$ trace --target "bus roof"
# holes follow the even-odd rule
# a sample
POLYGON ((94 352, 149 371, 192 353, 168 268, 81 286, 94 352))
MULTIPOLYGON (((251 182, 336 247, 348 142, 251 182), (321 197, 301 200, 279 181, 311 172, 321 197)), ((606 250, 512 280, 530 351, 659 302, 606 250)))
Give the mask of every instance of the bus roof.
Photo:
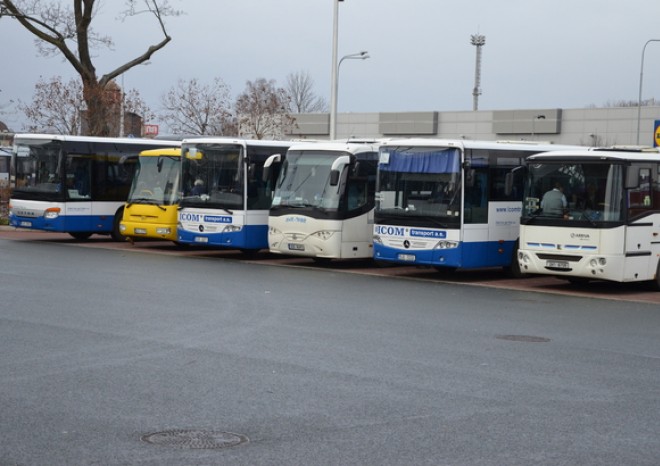
POLYGON ((571 150, 564 150, 540 153, 529 156, 526 160, 531 161, 541 161, 545 160, 560 161, 571 161, 575 160, 586 161, 637 161, 641 162, 646 161, 660 161, 660 148, 638 148, 623 150, 624 149, 613 147, 615 148, 594 148, 571 150))
POLYGON ((200 137, 198 138, 187 138, 182 141, 183 144, 230 144, 247 145, 265 147, 273 147, 290 146, 294 143, 291 141, 257 140, 222 137, 200 137))
POLYGON ((418 138, 412 138, 408 139, 399 139, 383 140, 382 147, 408 146, 415 147, 452 147, 462 149, 504 149, 550 151, 568 149, 577 149, 581 148, 586 149, 586 146, 558 145, 549 142, 531 141, 514 141, 502 140, 492 141, 474 140, 452 139, 418 138))
POLYGON ((370 140, 362 142, 362 141, 349 140, 341 142, 336 141, 316 142, 300 142, 293 145, 288 149, 291 151, 303 151, 307 150, 322 151, 339 151, 352 153, 356 153, 377 150, 381 142, 379 141, 370 140))
POLYGON ((145 138, 130 138, 126 137, 122 138, 112 137, 86 136, 51 134, 35 133, 24 133, 14 135, 14 143, 18 140, 32 139, 33 140, 54 140, 66 142, 87 142, 110 143, 138 144, 150 144, 156 146, 180 146, 181 141, 174 141, 160 140, 145 138))

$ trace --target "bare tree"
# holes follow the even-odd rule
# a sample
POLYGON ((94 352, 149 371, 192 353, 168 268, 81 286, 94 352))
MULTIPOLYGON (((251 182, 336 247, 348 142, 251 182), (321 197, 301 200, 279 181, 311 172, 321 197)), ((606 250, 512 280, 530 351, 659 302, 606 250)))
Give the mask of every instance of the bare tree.
MULTIPOLYGON (((638 106, 638 100, 609 100, 600 107, 604 108, 634 107, 638 106)), ((648 106, 657 106, 660 102, 653 97, 648 99, 642 100, 639 104, 641 107, 648 106)), ((591 104, 586 107, 589 108, 599 108, 596 104, 591 104)))
POLYGON ((79 134, 82 126, 81 120, 86 108, 80 81, 72 79, 65 83, 60 76, 56 76, 47 81, 42 78, 36 83, 32 103, 26 104, 19 100, 18 107, 21 112, 25 114, 28 124, 24 127, 24 131, 64 134, 79 134))
MULTIPOLYGON (((87 110, 80 81, 74 78, 65 83, 60 76, 55 76, 46 81, 42 78, 36 84, 32 102, 27 104, 19 100, 18 109, 25 114, 28 123, 23 130, 31 132, 42 132, 62 134, 79 134, 84 130, 83 118, 87 110)), ((140 96, 139 91, 132 89, 122 95, 122 91, 114 82, 109 84, 106 93, 114 97, 107 99, 109 105, 106 111, 112 117, 107 123, 111 135, 116 136, 119 132, 120 112, 133 113, 144 119, 150 119, 154 117, 153 113, 140 96)))
POLYGON ((110 134, 111 129, 108 122, 113 120, 107 111, 113 107, 108 105, 108 100, 112 97, 106 89, 114 79, 135 66, 148 61, 152 55, 167 45, 171 40, 165 27, 164 17, 182 14, 170 6, 167 0, 125 0, 126 8, 122 13, 120 19, 143 14, 151 15, 159 24, 163 37, 161 41, 147 47, 145 51, 129 61, 99 77, 94 66, 92 50, 98 47, 111 47, 113 43, 111 37, 98 35, 92 28, 91 24, 103 0, 71 0, 73 6, 67 7, 60 4, 63 2, 47 0, 0 0, 0 17, 9 17, 15 19, 26 29, 35 36, 38 49, 42 56, 50 56, 60 54, 71 64, 81 79, 83 96, 87 109, 87 132, 92 135, 104 136, 110 134))
POLYGON ((235 106, 239 127, 239 131, 242 136, 258 139, 279 139, 283 137, 285 128, 294 122, 288 111, 290 97, 285 89, 276 87, 274 80, 267 80, 263 78, 259 78, 254 81, 247 81, 245 91, 238 96, 235 106))
POLYGON ((327 102, 322 97, 316 96, 313 89, 314 82, 309 73, 302 71, 291 73, 287 76, 286 90, 290 98, 290 108, 293 113, 304 113, 327 112, 328 108, 327 102))
POLYGON ((236 118, 231 113, 230 93, 228 87, 221 78, 216 77, 211 85, 200 84, 197 79, 186 80, 179 80, 177 84, 161 97, 161 105, 163 109, 160 117, 169 127, 172 132, 181 134, 230 136, 237 134, 236 118))

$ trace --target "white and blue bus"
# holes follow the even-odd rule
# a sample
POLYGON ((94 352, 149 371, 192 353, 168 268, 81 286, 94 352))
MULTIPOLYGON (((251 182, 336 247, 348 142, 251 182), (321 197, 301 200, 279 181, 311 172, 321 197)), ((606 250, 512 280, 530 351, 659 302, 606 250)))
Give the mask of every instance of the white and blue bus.
POLYGON ((273 186, 281 163, 291 143, 286 141, 270 141, 221 138, 184 139, 182 147, 181 186, 177 232, 177 241, 182 244, 190 244, 237 249, 249 252, 267 248, 268 214, 272 199, 273 186))
POLYGON ((519 266, 524 273, 553 275, 574 282, 584 282, 590 280, 603 280, 617 282, 632 282, 649 281, 660 290, 660 150, 656 149, 609 149, 575 150, 538 154, 527 158, 523 208, 520 229, 519 266), (553 197, 561 201, 555 208, 551 202, 553 197))
POLYGON ((122 238, 119 228, 124 206, 132 181, 138 154, 143 150, 163 147, 180 146, 180 141, 169 141, 133 138, 113 138, 39 134, 17 134, 14 138, 14 182, 9 209, 9 225, 16 227, 56 232, 65 232, 78 239, 85 239, 94 234, 110 234, 116 241, 122 238))
POLYGON ((373 254, 372 243, 374 198, 378 156, 378 141, 350 140, 346 142, 319 142, 299 143, 289 149, 278 178, 268 222, 269 227, 268 238, 270 251, 274 253, 309 257, 317 261, 327 261, 333 259, 371 258, 373 254))
POLYGON ((374 260, 386 262, 432 266, 442 271, 491 267, 506 267, 516 274, 515 250, 519 232, 519 222, 522 206, 523 173, 511 170, 521 166, 528 155, 562 148, 548 143, 421 139, 387 140, 380 148, 374 231, 374 260))

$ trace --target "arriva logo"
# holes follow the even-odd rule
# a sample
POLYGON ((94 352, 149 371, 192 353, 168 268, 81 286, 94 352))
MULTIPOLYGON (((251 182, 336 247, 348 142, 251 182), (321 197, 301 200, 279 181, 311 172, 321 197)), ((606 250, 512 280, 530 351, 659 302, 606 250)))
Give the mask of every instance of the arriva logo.
POLYGON ((185 213, 181 213, 180 216, 180 221, 199 222, 200 218, 200 214, 185 213))
POLYGON ((375 233, 380 235, 399 236, 404 236, 405 232, 405 228, 403 227, 384 226, 380 225, 375 225, 375 233))

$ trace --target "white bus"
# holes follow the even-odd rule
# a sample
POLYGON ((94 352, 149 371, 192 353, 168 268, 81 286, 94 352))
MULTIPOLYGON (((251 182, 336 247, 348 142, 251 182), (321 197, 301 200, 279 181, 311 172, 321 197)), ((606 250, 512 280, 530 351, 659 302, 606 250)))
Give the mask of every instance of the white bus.
POLYGON ((374 260, 386 262, 432 266, 441 271, 487 267, 505 267, 517 274, 514 248, 518 237, 522 193, 522 172, 512 183, 512 189, 506 189, 506 181, 513 169, 522 165, 525 157, 540 152, 562 148, 548 143, 421 139, 389 140, 380 146, 374 232, 374 260))
POLYGON ((548 274, 578 282, 594 279, 621 282, 651 281, 660 289, 660 152, 656 149, 621 150, 615 149, 578 150, 539 154, 528 158, 518 257, 519 266, 524 273, 548 274), (563 204, 558 207, 553 207, 551 198, 560 199, 563 204))
POLYGON ((122 238, 119 229, 124 207, 134 174, 138 154, 143 150, 164 147, 180 146, 180 141, 169 141, 133 138, 112 138, 40 134, 17 134, 14 138, 14 182, 9 209, 9 224, 15 227, 67 233, 78 239, 85 239, 94 234, 110 234, 116 241, 122 238))
POLYGON ((10 171, 11 159, 12 154, 10 148, 4 148, 0 147, 0 188, 9 187, 9 175, 10 171))
POLYGON ((319 262, 333 259, 372 258, 372 236, 374 199, 378 154, 378 141, 357 141, 299 143, 289 149, 278 178, 269 217, 268 244, 272 253, 311 257, 319 262))
POLYGON ((178 243, 237 249, 249 252, 267 248, 268 212, 271 204, 273 187, 279 165, 291 143, 287 141, 272 141, 223 138, 184 139, 182 147, 181 188, 177 231, 178 243))

